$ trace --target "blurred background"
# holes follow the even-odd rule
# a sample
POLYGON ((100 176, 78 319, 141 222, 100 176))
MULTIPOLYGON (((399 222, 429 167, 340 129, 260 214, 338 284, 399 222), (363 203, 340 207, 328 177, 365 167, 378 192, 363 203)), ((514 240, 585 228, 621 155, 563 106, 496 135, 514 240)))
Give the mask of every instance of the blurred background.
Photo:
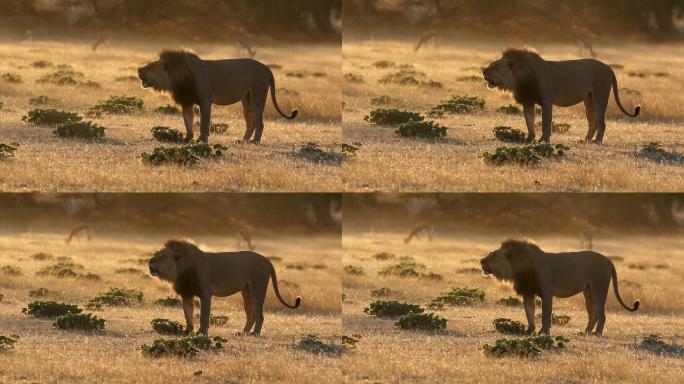
POLYGON ((417 227, 420 231, 469 231, 500 232, 510 235, 555 234, 581 235, 589 240, 597 234, 610 234, 631 232, 662 233, 681 233, 684 229, 684 194, 619 194, 546 193, 534 194, 508 193, 501 194, 475 193, 467 194, 344 194, 344 232, 390 231, 409 232, 417 227))
POLYGON ((195 41, 234 41, 238 39, 251 39, 337 41, 341 40, 341 0, 0 0, 0 24, 2 28, 2 38, 27 39, 47 39, 59 35, 93 39, 100 35, 118 39, 143 35, 149 40, 170 39, 183 39, 195 41))
POLYGON ((336 234, 341 230, 341 196, 337 194, 290 194, 286 193, 270 194, 175 194, 169 193, 155 194, 11 194, 0 194, 0 232, 49 232, 62 231, 66 237, 72 227, 84 224, 89 226, 97 233, 165 234, 171 232, 185 236, 200 235, 220 235, 244 232, 249 235, 260 232, 270 232, 278 234, 298 233, 309 234, 336 234))
POLYGON ((411 36, 432 30, 448 35, 472 36, 494 39, 503 34, 508 38, 515 36, 526 39, 567 41, 616 39, 622 41, 632 39, 666 40, 681 39, 684 33, 684 0, 440 0, 344 0, 343 13, 345 38, 366 38, 373 36, 380 38, 400 35, 411 36))

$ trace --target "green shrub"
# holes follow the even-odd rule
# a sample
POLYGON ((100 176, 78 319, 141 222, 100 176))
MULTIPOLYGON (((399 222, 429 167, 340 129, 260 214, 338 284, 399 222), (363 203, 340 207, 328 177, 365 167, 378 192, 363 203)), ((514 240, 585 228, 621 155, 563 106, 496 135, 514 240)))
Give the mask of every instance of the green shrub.
POLYGON ((56 320, 53 324, 54 328, 69 330, 93 331, 102 330, 105 328, 105 320, 103 319, 88 313, 85 314, 81 313, 77 314, 67 313, 56 318, 56 320))
POLYGON ((388 266, 377 273, 380 275, 387 276, 410 277, 417 277, 422 274, 416 269, 423 269, 426 267, 424 265, 413 262, 402 262, 395 265, 388 266))
POLYGON ((41 287, 34 290, 30 290, 28 293, 29 297, 42 297, 56 294, 56 292, 48 289, 46 288, 41 287))
POLYGON ((110 290, 102 293, 98 296, 91 300, 86 305, 87 308, 98 309, 102 307, 102 305, 117 306, 129 306, 143 301, 143 294, 140 290, 121 288, 110 288, 110 290))
POLYGON ((365 116, 364 120, 370 123, 380 125, 390 125, 395 126, 412 121, 421 121, 425 119, 419 113, 406 111, 401 111, 397 109, 385 109, 380 108, 370 111, 369 115, 365 116))
POLYGON ((395 135, 403 137, 435 140, 444 138, 446 135, 447 128, 433 121, 410 121, 402 124, 395 130, 395 135))
POLYGON ((497 126, 492 130, 496 138, 503 142, 522 143, 526 141, 526 136, 521 130, 512 128, 507 126, 497 126))
POLYGON ((13 349, 14 345, 17 341, 17 340, 7 337, 3 335, 0 335, 0 350, 6 350, 13 349))
POLYGON ((663 355, 680 355, 684 354, 684 346, 680 346, 675 344, 671 344, 661 340, 659 334, 651 334, 643 339, 638 346, 642 349, 658 354, 663 355))
POLYGON ((77 138, 95 140, 102 139, 105 135, 105 128, 90 121, 77 121, 79 122, 71 121, 59 124, 53 132, 54 135, 65 138, 77 138))
POLYGON ((344 335, 342 335, 341 339, 343 347, 349 349, 356 349, 356 344, 360 341, 357 339, 344 335))
POLYGON ((355 157, 358 150, 360 150, 360 145, 359 143, 355 143, 355 145, 345 144, 347 143, 342 143, 341 148, 342 155, 346 157, 355 157))
POLYGON ((43 105, 48 103, 52 100, 46 96, 42 95, 41 95, 33 98, 31 98, 29 100, 29 105, 43 105))
POLYGON ((17 149, 17 147, 9 145, 2 143, 0 143, 0 159, 14 157, 14 153, 17 149))
POLYGON ((41 253, 36 253, 31 256, 32 259, 39 261, 45 261, 53 258, 54 256, 51 254, 40 252, 41 253))
POLYGON ((451 99, 445 101, 433 107, 428 113, 431 116, 442 116, 445 114, 461 114, 472 113, 484 110, 485 102, 482 98, 475 96, 459 95, 461 96, 452 96, 451 99))
POLYGON ((359 74, 351 73, 345 73, 344 75, 344 79, 347 81, 354 83, 363 83, 364 81, 363 76, 359 74))
POLYGON ((181 114, 181 110, 175 106, 166 104, 168 105, 164 106, 160 106, 155 109, 155 112, 164 114, 173 115, 179 115, 181 114))
POLYGON ((486 355, 494 357, 514 356, 532 358, 538 356, 542 349, 547 350, 559 350, 564 349, 569 340, 561 336, 552 337, 544 334, 519 338, 503 338, 496 340, 495 345, 483 344, 483 350, 486 355))
POLYGON ((398 71, 393 73, 388 74, 379 79, 378 82, 382 84, 391 84, 400 85, 404 86, 417 85, 421 84, 421 80, 418 80, 419 77, 424 77, 425 73, 417 71, 414 69, 403 68, 398 71))
POLYGON ((651 142, 648 144, 643 146, 638 155, 640 157, 660 163, 664 163, 679 164, 684 163, 684 155, 678 153, 674 151, 670 152, 661 147, 659 143, 655 142, 651 142))
POLYGON ((395 257, 395 255, 391 253, 385 252, 381 252, 373 255, 373 259, 374 258, 377 260, 383 261, 396 258, 395 257))
POLYGON ((370 99, 370 104, 373 105, 385 105, 398 102, 398 100, 386 95, 381 95, 381 96, 374 98, 370 99))
POLYGON ((525 333, 525 326, 521 322, 512 320, 507 318, 498 318, 493 320, 493 324, 496 330, 504 334, 521 335, 525 333))
POLYGON ((374 66, 378 68, 384 69, 394 67, 397 65, 394 62, 386 60, 380 60, 382 61, 377 61, 373 63, 374 66))
POLYGON ((54 109, 35 109, 30 111, 26 115, 22 117, 22 121, 38 125, 56 125, 72 121, 80 121, 83 119, 78 114, 64 111, 58 111, 54 109))
POLYGON ((154 330, 158 333, 168 335, 179 335, 183 334, 184 329, 182 325, 178 322, 167 319, 156 318, 151 321, 151 324, 154 330))
POLYGON ((39 275, 46 276, 52 276, 64 278, 72 277, 76 277, 81 274, 76 270, 82 270, 84 266, 71 262, 60 262, 50 266, 45 267, 36 273, 39 275))
POLYGON ((21 268, 14 266, 9 265, 5 265, 0 268, 0 270, 4 273, 9 275, 18 276, 23 274, 21 268))
POLYGON ((344 266, 343 270, 347 273, 355 275, 363 275, 364 273, 363 269, 361 266, 353 265, 348 265, 344 266))
POLYGON ((142 99, 135 97, 129 97, 125 96, 112 96, 108 99, 101 102, 90 109, 87 114, 91 116, 99 116, 104 113, 113 114, 129 114, 142 111, 144 103, 142 99))
POLYGON ((54 66, 54 65, 52 62, 44 60, 39 60, 31 63, 31 65, 32 67, 42 69, 54 66))
POLYGON ((507 106, 503 106, 498 108, 497 111, 502 113, 511 114, 519 114, 522 112, 519 107, 510 104, 507 106))
POLYGON ((510 296, 506 298, 502 298, 497 301, 497 303, 503 305, 516 307, 522 305, 522 301, 518 298, 516 297, 510 296))
MULTIPOLYGON (((570 321, 570 317, 566 315, 560 315, 552 314, 552 324, 561 325, 565 325, 570 321)), ((542 318, 542 315, 543 314, 539 313, 534 317, 539 320, 542 318)))
POLYGON ((503 146, 496 148, 495 153, 484 152, 482 156, 485 162, 494 165, 502 165, 511 163, 521 165, 537 165, 541 160, 541 158, 548 158, 561 159, 570 148, 562 144, 553 145, 543 142, 536 142, 531 144, 527 144, 522 146, 503 146))
POLYGON ((402 329, 432 331, 440 331, 446 329, 447 320, 433 313, 410 313, 400 317, 395 323, 395 326, 402 329))
POLYGON ((164 126, 156 126, 150 129, 153 137, 159 141, 164 142, 179 143, 183 141, 184 135, 178 130, 174 129, 164 126))
POLYGON ((222 158, 227 147, 217 144, 210 146, 206 143, 202 142, 193 142, 179 146, 170 146, 172 147, 161 146, 154 148, 152 153, 143 152, 139 156, 144 163, 152 165, 174 164, 179 165, 193 165, 197 163, 200 158, 209 158, 218 159, 222 158))
POLYGON ((427 306, 431 308, 442 308, 445 306, 465 306, 478 304, 484 302, 485 294, 482 290, 475 288, 470 288, 465 287, 461 288, 454 288, 450 291, 442 294, 432 300, 427 306))
POLYGON ((160 298, 154 301, 155 304, 170 307, 179 307, 181 306, 181 302, 178 298, 171 296, 169 296, 165 298, 160 298))
POLYGON ((74 70, 70 68, 62 67, 58 67, 57 71, 50 73, 44 75, 37 80, 37 83, 42 84, 69 85, 76 85, 80 83, 82 78, 84 77, 83 73, 74 70))
POLYGON ((21 75, 9 73, 5 73, 0 76, 5 82, 17 84, 23 82, 21 75))
POLYGON ((62 303, 58 303, 54 301, 35 301, 29 304, 20 311, 24 314, 38 318, 55 318, 62 315, 69 314, 77 314, 83 311, 76 305, 62 303))
POLYGON ((197 355, 198 349, 194 347, 189 339, 185 338, 178 338, 174 339, 157 339, 153 341, 152 345, 143 344, 139 348, 142 354, 149 357, 153 357, 157 358, 166 356, 183 357, 193 357, 197 355))
POLYGON ((388 301, 378 300, 369 304, 369 307, 364 308, 363 312, 369 315, 380 317, 396 317, 412 313, 421 313, 425 311, 418 305, 403 303, 396 301, 388 301))
POLYGON ((313 142, 309 142, 308 144, 302 145, 298 151, 294 153, 294 157, 318 164, 328 164, 337 165, 341 164, 341 155, 337 153, 325 151, 319 148, 317 143, 313 142))
POLYGON ((325 343, 318 339, 317 335, 308 335, 300 339, 295 348, 309 352, 319 355, 323 354, 327 355, 336 356, 340 356, 343 349, 339 346, 331 343, 325 343))
POLYGON ((385 287, 381 287, 381 288, 373 290, 370 291, 370 296, 373 297, 385 297, 391 295, 395 293, 394 291, 390 289, 385 287))

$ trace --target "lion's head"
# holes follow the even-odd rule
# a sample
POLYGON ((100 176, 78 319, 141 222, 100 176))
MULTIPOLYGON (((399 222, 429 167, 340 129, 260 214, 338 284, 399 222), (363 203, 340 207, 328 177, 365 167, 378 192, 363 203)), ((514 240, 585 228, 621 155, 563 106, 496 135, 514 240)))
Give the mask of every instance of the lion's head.
POLYGON ((202 252, 193 244, 184 240, 170 240, 165 243, 164 248, 154 253, 153 257, 148 261, 150 274, 166 281, 176 282, 181 274, 188 269, 192 268, 192 255, 202 252))
POLYGON ((532 255, 541 251, 538 246, 528 240, 505 239, 502 243, 500 248, 490 253, 480 261, 484 275, 492 275, 499 280, 514 281, 518 280, 521 276, 528 275, 534 268, 532 262, 532 255))
POLYGON ((196 65, 201 59, 195 54, 189 51, 183 50, 164 50, 159 55, 159 60, 150 63, 138 69, 138 74, 143 88, 152 88, 159 91, 170 91, 175 101, 182 105, 192 105, 199 101, 196 88, 195 77, 191 68, 196 65))
POLYGON ((516 100, 523 103, 536 102, 540 102, 536 69, 534 63, 543 60, 534 50, 523 48, 521 49, 508 49, 504 51, 501 58, 491 63, 488 67, 483 70, 483 75, 489 89, 497 88, 513 92, 516 100))

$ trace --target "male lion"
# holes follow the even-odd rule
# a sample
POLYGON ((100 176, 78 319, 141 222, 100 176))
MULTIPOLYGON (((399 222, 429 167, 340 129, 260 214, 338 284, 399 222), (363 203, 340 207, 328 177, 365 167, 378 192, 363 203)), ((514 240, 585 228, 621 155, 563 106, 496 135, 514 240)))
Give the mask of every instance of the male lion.
POLYGON ((269 89, 270 87, 272 101, 279 114, 288 119, 294 119, 299 111, 295 108, 289 116, 284 114, 277 104, 273 74, 267 66, 253 59, 203 60, 193 53, 186 51, 173 51, 167 50, 161 52, 158 60, 137 69, 143 88, 152 88, 156 90, 170 92, 175 102, 181 105, 187 134, 185 140, 189 141, 193 139, 193 122, 194 116, 193 105, 198 105, 200 109, 200 141, 208 142, 212 104, 229 105, 241 101, 246 125, 245 133, 241 142, 248 142, 253 136, 252 143, 259 143, 263 132, 263 114, 269 89))
POLYGON ((605 324, 605 306, 611 279, 613 280, 614 292, 620 304, 629 311, 636 311, 639 306, 639 300, 634 301, 633 308, 626 307, 619 294, 616 270, 611 260, 598 253, 589 251, 558 253, 546 253, 536 245, 526 240, 505 239, 500 248, 481 260, 481 267, 485 275, 493 275, 496 279, 512 282, 514 290, 523 297, 525 311, 528 323, 527 333, 532 333, 535 329, 535 295, 542 299, 542 333, 549 334, 551 323, 553 297, 567 298, 583 291, 588 316, 588 322, 584 333, 589 335, 596 325, 594 335, 601 335, 605 324))
POLYGON ((546 61, 536 53, 526 49, 509 49, 503 52, 502 58, 493 62, 482 71, 489 89, 498 88, 512 92, 516 101, 523 105, 525 119, 528 130, 528 141, 535 139, 535 113, 534 106, 538 103, 542 108, 542 132, 541 141, 550 142, 553 105, 565 107, 584 102, 588 124, 588 130, 583 142, 601 143, 605 132, 605 116, 612 86, 616 103, 622 112, 631 117, 636 117, 640 112, 641 107, 637 104, 632 115, 624 109, 619 98, 617 82, 614 72, 608 65, 593 59, 587 59, 564 61, 546 61))
POLYGON ((287 304, 280 295, 275 271, 271 262, 260 254, 249 251, 214 253, 204 252, 189 242, 177 240, 168 240, 163 249, 157 251, 149 261, 149 270, 151 275, 173 283, 173 288, 181 297, 187 326, 184 332, 189 333, 193 331, 194 299, 195 295, 201 299, 200 322, 199 333, 207 335, 209 324, 212 296, 225 297, 241 291, 246 318, 246 322, 242 334, 247 334, 253 329, 252 335, 259 335, 264 321, 263 307, 270 277, 272 278, 274 292, 281 303, 290 309, 298 308, 301 302, 301 297, 297 296, 294 305, 287 304))

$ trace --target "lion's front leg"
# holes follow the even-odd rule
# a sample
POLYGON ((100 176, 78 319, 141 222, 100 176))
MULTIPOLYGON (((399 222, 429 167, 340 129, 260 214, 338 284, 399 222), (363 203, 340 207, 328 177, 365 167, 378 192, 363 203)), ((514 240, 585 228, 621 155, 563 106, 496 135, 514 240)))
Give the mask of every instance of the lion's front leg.
POLYGON ((189 105, 187 106, 183 106, 182 109, 183 118, 186 129, 186 133, 185 142, 189 142, 193 139, 194 133, 193 135, 194 114, 193 105, 189 105))
POLYGON ((523 296, 523 302, 526 316, 528 324, 528 327, 525 334, 532 334, 535 329, 535 309, 536 311, 535 296, 530 294, 529 296, 523 296))
POLYGON ((551 102, 547 102, 542 105, 542 135, 540 141, 547 142, 545 143, 550 143, 550 139, 552 127, 552 112, 553 106, 551 102))
POLYGON ((539 333, 550 334, 550 330, 552 318, 552 309, 553 295, 550 293, 542 293, 542 327, 539 333))
POLYGON ((184 331, 185 334, 190 334, 194 329, 193 325, 194 307, 193 296, 183 297, 182 302, 183 309, 186 322, 186 328, 184 331))
POLYGON ((211 102, 207 103, 203 103, 200 107, 200 134, 199 141, 203 142, 208 143, 208 138, 210 129, 211 121, 211 102))
POLYGON ((535 117, 536 119, 535 112, 534 103, 529 105, 523 105, 524 112, 524 116, 526 124, 528 131, 527 141, 532 142, 535 138, 535 117))
POLYGON ((200 321, 200 326, 199 333, 206 335, 208 334, 208 330, 210 317, 211 303, 211 292, 202 296, 200 300, 201 300, 200 321))

